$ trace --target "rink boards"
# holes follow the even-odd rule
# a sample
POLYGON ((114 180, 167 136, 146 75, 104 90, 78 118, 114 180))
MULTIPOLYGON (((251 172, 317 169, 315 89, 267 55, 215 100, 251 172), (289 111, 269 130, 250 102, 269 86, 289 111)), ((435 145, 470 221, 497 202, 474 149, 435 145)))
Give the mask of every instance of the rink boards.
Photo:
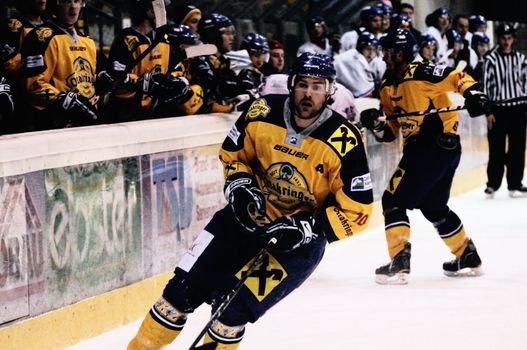
MULTIPOLYGON (((140 317, 160 293, 175 264, 213 213, 225 204, 222 192, 223 178, 217 155, 218 148, 237 116, 217 114, 154 120, 122 124, 13 135, 0 137, 0 342, 2 349, 55 349, 64 347, 140 317)), ((483 118, 473 119, 462 111, 460 128, 464 152, 453 192, 466 190, 483 185, 487 150, 483 118)), ((400 156, 399 145, 380 145, 367 135, 369 162, 377 201, 400 156)), ((358 100, 359 110, 370 107, 374 100, 358 100)), ((376 202, 374 225, 381 223, 381 212, 376 202)))

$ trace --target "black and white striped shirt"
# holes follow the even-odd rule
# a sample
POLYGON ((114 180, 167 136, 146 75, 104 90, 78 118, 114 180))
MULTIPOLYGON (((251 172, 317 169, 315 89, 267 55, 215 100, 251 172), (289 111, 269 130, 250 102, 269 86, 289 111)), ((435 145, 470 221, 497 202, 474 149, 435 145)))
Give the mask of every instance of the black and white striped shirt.
MULTIPOLYGON (((502 54, 498 48, 489 53, 485 58, 483 69, 483 77, 482 79, 484 91, 491 101, 496 101, 527 96, 527 61, 526 56, 519 52, 514 50, 508 54, 502 54)), ((514 106, 522 104, 527 104, 527 101, 522 101, 503 104, 499 106, 514 106)))

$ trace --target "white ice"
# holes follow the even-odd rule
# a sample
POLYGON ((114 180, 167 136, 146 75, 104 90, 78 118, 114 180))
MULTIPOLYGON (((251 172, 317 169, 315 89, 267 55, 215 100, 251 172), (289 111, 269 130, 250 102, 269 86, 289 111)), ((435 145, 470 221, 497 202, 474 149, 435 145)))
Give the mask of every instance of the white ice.
MULTIPOLYGON (((374 269, 388 261, 383 228, 377 227, 328 248, 322 263, 307 282, 271 310, 256 323, 248 325, 240 350, 295 349, 309 350, 316 349, 362 350, 375 349, 411 350, 416 349, 464 350, 469 349, 487 350, 527 349, 527 198, 509 198, 505 189, 499 192, 494 200, 485 199, 482 188, 450 199, 450 207, 461 217, 467 232, 473 239, 483 261, 484 275, 480 277, 450 278, 443 275, 442 263, 453 258, 430 224, 425 220, 419 211, 409 212, 412 228, 412 267, 409 284, 404 286, 382 286, 374 283, 374 269)), ((78 350, 124 349, 139 327, 139 320, 68 348, 78 350)), ((187 349, 208 319, 209 310, 206 304, 191 315, 184 331, 167 349, 187 349)))

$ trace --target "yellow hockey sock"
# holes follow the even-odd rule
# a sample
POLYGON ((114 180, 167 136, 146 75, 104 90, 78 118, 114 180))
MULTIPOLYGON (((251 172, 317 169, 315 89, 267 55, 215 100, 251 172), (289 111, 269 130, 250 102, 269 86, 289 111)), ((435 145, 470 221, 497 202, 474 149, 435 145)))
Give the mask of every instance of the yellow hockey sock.
POLYGON ((163 326, 153 319, 149 312, 142 323, 138 332, 129 344, 127 348, 129 350, 158 350, 162 349, 173 341, 179 334, 181 330, 172 330, 163 326))

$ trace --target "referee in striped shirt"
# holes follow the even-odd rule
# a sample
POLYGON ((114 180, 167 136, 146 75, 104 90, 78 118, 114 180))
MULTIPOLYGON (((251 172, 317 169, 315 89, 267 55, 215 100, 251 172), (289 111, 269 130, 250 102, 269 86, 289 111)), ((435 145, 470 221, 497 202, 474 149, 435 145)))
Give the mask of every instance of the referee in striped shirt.
MULTIPOLYGON (((506 177, 510 197, 527 196, 527 188, 522 184, 525 162, 526 132, 527 118, 527 101, 521 101, 494 105, 493 114, 487 115, 487 119, 489 150, 489 159, 487 169, 488 182, 485 191, 488 198, 493 198, 495 192, 501 185, 505 168, 507 168, 506 177)), ((484 91, 492 102, 502 100, 527 96, 527 60, 525 56, 513 48, 516 37, 516 31, 511 25, 503 23, 497 27, 498 47, 488 54, 485 59, 483 69, 483 79, 484 91)))

